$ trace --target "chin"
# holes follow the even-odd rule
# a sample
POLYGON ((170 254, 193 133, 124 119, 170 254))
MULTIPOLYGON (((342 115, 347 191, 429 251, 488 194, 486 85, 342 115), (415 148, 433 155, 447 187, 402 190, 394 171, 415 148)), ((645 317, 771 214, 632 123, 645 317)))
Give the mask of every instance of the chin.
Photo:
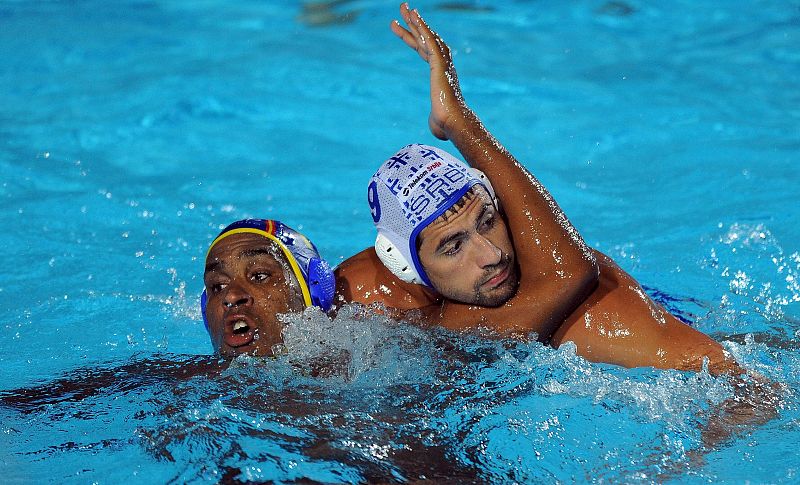
POLYGON ((217 352, 219 356, 228 359, 232 359, 243 353, 247 353, 234 348, 225 348, 221 349, 217 352))
POLYGON ((477 305, 493 308, 502 306, 516 294, 518 286, 518 280, 514 274, 504 284, 487 294, 481 294, 477 295, 477 305))
POLYGON ((508 295, 500 295, 484 296, 480 297, 478 302, 474 303, 483 307, 494 308, 499 307, 505 304, 513 295, 513 293, 509 293, 508 295))
POLYGON ((228 359, 232 359, 244 354, 254 356, 259 356, 268 355, 262 350, 257 347, 247 346, 241 347, 227 347, 222 349, 218 352, 221 357, 228 359))

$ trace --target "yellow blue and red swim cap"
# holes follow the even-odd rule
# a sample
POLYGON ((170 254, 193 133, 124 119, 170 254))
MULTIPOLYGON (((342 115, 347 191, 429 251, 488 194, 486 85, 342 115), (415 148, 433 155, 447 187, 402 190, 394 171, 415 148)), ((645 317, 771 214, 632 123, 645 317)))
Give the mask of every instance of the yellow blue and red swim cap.
MULTIPOLYGON (((277 220, 263 219, 245 219, 234 222, 223 229, 210 245, 206 255, 206 259, 213 247, 223 239, 234 234, 249 233, 257 234, 267 238, 272 241, 280 248, 299 283, 304 302, 307 307, 316 306, 327 312, 332 306, 335 289, 335 281, 334 274, 330 266, 320 255, 317 249, 311 241, 302 234, 277 220)), ((201 307, 204 324, 208 330, 208 324, 206 316, 207 295, 205 289, 201 296, 201 307)))

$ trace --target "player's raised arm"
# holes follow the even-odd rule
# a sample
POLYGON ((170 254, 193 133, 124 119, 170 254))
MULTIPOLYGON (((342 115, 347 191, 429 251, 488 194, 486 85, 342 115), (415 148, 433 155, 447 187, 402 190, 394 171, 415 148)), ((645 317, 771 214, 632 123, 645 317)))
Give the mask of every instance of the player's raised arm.
MULTIPOLYGON (((394 20, 391 30, 427 62, 430 68, 430 92, 431 110, 428 125, 435 136, 452 142, 469 164, 485 173, 493 185, 508 224, 520 272, 519 287, 516 295, 505 304, 507 311, 480 312, 482 321, 496 327, 505 323, 512 326, 504 330, 536 331, 546 338, 586 297, 597 284, 598 268, 592 252, 568 220, 546 188, 501 145, 485 128, 477 116, 464 102, 449 47, 425 22, 418 12, 403 4, 399 10, 407 28, 394 20), (524 312, 525 319, 519 319, 524 312)), ((465 318, 465 327, 473 324, 469 320, 473 307, 448 303, 442 313, 442 319, 465 318)))

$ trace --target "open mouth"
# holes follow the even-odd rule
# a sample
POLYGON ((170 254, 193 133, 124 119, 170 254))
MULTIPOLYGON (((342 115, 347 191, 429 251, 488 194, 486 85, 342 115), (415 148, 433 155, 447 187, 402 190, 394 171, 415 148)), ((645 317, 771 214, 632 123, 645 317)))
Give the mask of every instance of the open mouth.
POLYGON ((225 326, 224 340, 226 345, 233 348, 245 346, 250 344, 254 341, 257 328, 251 324, 244 316, 233 316, 228 319, 225 326))
POLYGON ((248 324, 243 320, 239 320, 233 323, 233 333, 235 334, 239 334, 246 333, 249 328, 250 328, 248 324))

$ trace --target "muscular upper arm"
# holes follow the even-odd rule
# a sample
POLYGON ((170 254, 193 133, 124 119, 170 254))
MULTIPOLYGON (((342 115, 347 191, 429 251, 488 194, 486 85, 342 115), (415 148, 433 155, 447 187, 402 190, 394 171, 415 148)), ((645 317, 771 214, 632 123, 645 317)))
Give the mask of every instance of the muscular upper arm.
POLYGON ((607 257, 598 253, 600 264, 600 283, 596 291, 574 312, 554 335, 551 344, 557 347, 571 340, 576 346, 578 354, 592 361, 609 363, 630 367, 652 366, 657 368, 699 371, 707 357, 711 373, 740 373, 738 365, 727 355, 720 344, 701 332, 680 321, 646 295, 637 282, 607 257))

